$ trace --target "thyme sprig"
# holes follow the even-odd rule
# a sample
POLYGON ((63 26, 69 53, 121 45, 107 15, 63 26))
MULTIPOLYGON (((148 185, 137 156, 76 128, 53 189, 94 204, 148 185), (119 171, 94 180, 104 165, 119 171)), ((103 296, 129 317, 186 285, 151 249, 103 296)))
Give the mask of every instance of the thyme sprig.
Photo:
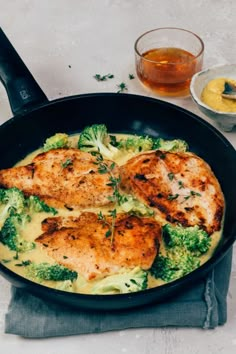
POLYGON ((202 196, 201 193, 193 191, 194 190, 191 190, 189 195, 185 196, 184 199, 187 200, 191 197, 197 196, 201 197, 202 196))
MULTIPOLYGON (((111 187, 113 191, 112 195, 108 197, 108 200, 112 202, 116 205, 118 205, 120 200, 121 196, 119 192, 120 176, 116 178, 113 172, 113 171, 115 167, 115 163, 113 162, 110 163, 104 162, 103 156, 100 153, 94 152, 91 155, 96 156, 96 160, 94 164, 98 165, 98 172, 101 174, 105 174, 105 173, 109 174, 109 181, 106 185, 111 187)), ((108 226, 108 229, 105 234, 106 237, 111 237, 111 243, 112 245, 114 240, 115 224, 117 216, 117 211, 115 207, 114 209, 113 209, 109 211, 109 215, 111 218, 111 222, 109 221, 108 220, 106 216, 100 211, 98 214, 98 220, 102 221, 104 226, 108 226)))
POLYGON ((23 261, 20 263, 15 264, 15 266, 21 267, 25 267, 31 264, 32 263, 31 260, 27 260, 23 261))
POLYGON ((69 166, 69 165, 73 165, 73 160, 68 158, 66 161, 61 163, 61 166, 63 169, 69 166))
POLYGON ((169 194, 167 198, 169 200, 174 200, 178 198, 179 196, 179 194, 176 194, 172 195, 174 194, 169 194))
POLYGON ((108 226, 108 230, 106 231, 105 236, 107 237, 111 236, 112 232, 111 231, 111 225, 107 220, 106 216, 100 211, 97 215, 98 216, 98 220, 101 221, 102 221, 103 225, 103 227, 108 226))

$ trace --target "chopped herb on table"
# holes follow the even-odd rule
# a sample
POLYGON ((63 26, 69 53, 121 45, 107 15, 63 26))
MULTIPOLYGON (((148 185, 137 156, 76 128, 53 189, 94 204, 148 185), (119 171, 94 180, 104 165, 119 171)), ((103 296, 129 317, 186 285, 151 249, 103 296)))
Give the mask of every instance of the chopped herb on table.
POLYGON ((114 75, 109 73, 109 74, 104 75, 96 74, 95 73, 94 78, 98 81, 107 81, 105 80, 114 78, 114 75))
POLYGON ((128 89, 127 85, 123 82, 120 84, 116 86, 120 89, 116 92, 118 93, 121 93, 128 90, 128 89))
POLYGON ((131 80, 135 79, 135 76, 133 74, 129 74, 129 79, 131 80))

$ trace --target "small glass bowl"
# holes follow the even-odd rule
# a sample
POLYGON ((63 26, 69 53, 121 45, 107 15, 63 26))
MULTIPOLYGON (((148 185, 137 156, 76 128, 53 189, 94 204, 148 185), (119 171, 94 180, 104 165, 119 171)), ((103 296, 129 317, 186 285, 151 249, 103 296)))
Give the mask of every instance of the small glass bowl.
POLYGON ((194 74, 202 69, 204 49, 204 44, 200 37, 193 33, 187 30, 179 28, 165 27, 167 28, 158 28, 147 32, 141 35, 135 42, 135 62, 137 75, 143 85, 150 90, 155 93, 162 96, 185 96, 189 95, 189 88, 191 79, 194 74))

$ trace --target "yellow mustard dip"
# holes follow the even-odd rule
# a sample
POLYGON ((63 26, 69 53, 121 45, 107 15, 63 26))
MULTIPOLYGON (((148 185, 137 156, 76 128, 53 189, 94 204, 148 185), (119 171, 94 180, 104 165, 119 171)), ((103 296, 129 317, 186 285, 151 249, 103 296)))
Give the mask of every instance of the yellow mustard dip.
POLYGON ((208 83, 204 88, 201 95, 201 100, 207 105, 217 111, 226 112, 236 112, 236 100, 225 98, 224 99, 221 95, 224 90, 225 82, 227 82, 231 84, 236 85, 236 81, 228 78, 220 77, 222 78, 217 78, 210 81, 208 83))

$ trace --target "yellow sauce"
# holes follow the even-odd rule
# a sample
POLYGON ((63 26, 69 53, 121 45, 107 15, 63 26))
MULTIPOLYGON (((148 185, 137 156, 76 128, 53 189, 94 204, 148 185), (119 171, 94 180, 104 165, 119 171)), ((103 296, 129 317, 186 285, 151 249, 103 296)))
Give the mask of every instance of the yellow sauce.
POLYGON ((226 112, 236 112, 236 100, 225 98, 224 99, 221 95, 224 90, 225 82, 232 83, 230 84, 236 85, 236 81, 231 79, 225 78, 217 78, 208 82, 208 83, 204 88, 201 95, 201 100, 207 105, 217 111, 226 112))
MULTIPOLYGON (((19 266, 20 262, 29 260, 36 263, 41 263, 46 262, 51 264, 55 264, 54 259, 48 256, 42 249, 40 245, 36 244, 36 248, 28 252, 18 254, 16 260, 16 252, 10 250, 0 242, 0 261, 9 269, 27 279, 26 268, 28 267, 19 266)), ((75 282, 72 285, 69 281, 69 286, 66 290, 63 286, 63 282, 47 281, 43 281, 39 284, 50 287, 78 293, 90 294, 92 287, 100 280, 95 280, 87 282, 80 274, 75 282)), ((33 217, 31 222, 27 224, 22 235, 27 241, 33 241, 42 234, 41 225, 42 221, 48 217, 53 216, 50 214, 42 212, 37 214, 33 217)), ((201 256, 200 260, 201 264, 205 263, 211 257, 220 241, 221 237, 221 232, 216 232, 210 236, 212 240, 211 246, 208 252, 201 256)), ((77 216, 86 209, 81 210, 71 211, 65 208, 61 209, 57 209, 59 214, 55 215, 64 217, 71 216, 77 216)), ((26 165, 30 163, 35 156, 42 152, 42 149, 38 149, 27 156, 16 164, 18 166, 26 165)), ((159 286, 165 283, 162 279, 156 279, 149 274, 148 277, 148 288, 159 286)), ((133 156, 133 154, 128 154, 115 162, 120 165, 133 156)), ((75 147, 79 137, 76 135, 70 138, 71 143, 71 147, 75 147)), ((99 208, 99 210, 95 208, 90 208, 89 211, 97 213, 100 211, 104 212, 108 211, 104 208, 99 208)), ((165 254, 164 245, 160 244, 160 253, 165 254)), ((156 217, 157 221, 163 224, 167 222, 156 217)), ((118 139, 125 135, 117 135, 118 139)))

